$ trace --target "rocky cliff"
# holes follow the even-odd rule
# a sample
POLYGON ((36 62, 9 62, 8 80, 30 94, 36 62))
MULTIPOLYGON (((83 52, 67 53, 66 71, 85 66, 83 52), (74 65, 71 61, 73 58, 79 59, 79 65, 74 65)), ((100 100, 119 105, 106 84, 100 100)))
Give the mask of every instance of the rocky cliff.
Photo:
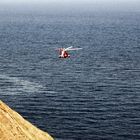
POLYGON ((1 101, 0 102, 0 140, 53 140, 53 138, 47 133, 40 130, 34 126, 29 122, 27 121, 21 116, 16 112, 9 108, 6 104, 1 101))

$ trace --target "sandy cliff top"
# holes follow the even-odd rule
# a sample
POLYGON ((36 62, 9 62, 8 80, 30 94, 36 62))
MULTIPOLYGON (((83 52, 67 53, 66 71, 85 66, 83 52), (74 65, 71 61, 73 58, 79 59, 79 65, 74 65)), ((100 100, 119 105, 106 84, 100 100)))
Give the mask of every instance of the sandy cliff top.
POLYGON ((40 130, 27 121, 21 116, 16 112, 9 108, 6 104, 1 101, 0 102, 0 140, 53 140, 53 138, 47 133, 40 130))

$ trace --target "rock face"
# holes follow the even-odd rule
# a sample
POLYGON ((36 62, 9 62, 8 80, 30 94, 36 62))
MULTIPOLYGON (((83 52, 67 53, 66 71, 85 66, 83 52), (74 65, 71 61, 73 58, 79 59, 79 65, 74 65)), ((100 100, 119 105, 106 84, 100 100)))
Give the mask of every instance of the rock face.
POLYGON ((0 140, 53 140, 53 138, 47 133, 40 130, 27 121, 21 116, 16 112, 11 109, 5 104, 1 101, 0 102, 0 140))

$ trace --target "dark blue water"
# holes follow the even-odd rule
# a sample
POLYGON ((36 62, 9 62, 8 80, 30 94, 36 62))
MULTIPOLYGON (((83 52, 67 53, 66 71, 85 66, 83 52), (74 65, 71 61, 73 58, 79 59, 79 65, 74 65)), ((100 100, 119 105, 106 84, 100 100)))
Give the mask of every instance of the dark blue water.
POLYGON ((140 13, 96 13, 92 13, 78 14, 74 15, 66 14, 50 14, 44 13, 32 14, 34 13, 24 14, 0 13, 0 99, 5 102, 21 114, 27 119, 38 127, 50 133, 54 138, 62 140, 94 140, 98 139, 115 140, 131 140, 140 139, 140 13), (59 59, 56 48, 72 46, 77 47, 82 47, 83 49, 78 51, 70 52, 72 58, 64 59, 59 59))

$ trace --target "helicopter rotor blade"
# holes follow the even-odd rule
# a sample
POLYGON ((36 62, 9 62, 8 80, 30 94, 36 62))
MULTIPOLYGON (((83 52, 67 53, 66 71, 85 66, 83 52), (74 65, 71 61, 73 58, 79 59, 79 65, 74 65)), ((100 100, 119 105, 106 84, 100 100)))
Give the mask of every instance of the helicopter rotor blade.
POLYGON ((69 46, 71 47, 65 48, 65 51, 75 50, 79 50, 83 48, 73 48, 73 46, 69 46))
POLYGON ((71 46, 67 48, 64 48, 65 50, 66 51, 72 48, 74 46, 71 46))

